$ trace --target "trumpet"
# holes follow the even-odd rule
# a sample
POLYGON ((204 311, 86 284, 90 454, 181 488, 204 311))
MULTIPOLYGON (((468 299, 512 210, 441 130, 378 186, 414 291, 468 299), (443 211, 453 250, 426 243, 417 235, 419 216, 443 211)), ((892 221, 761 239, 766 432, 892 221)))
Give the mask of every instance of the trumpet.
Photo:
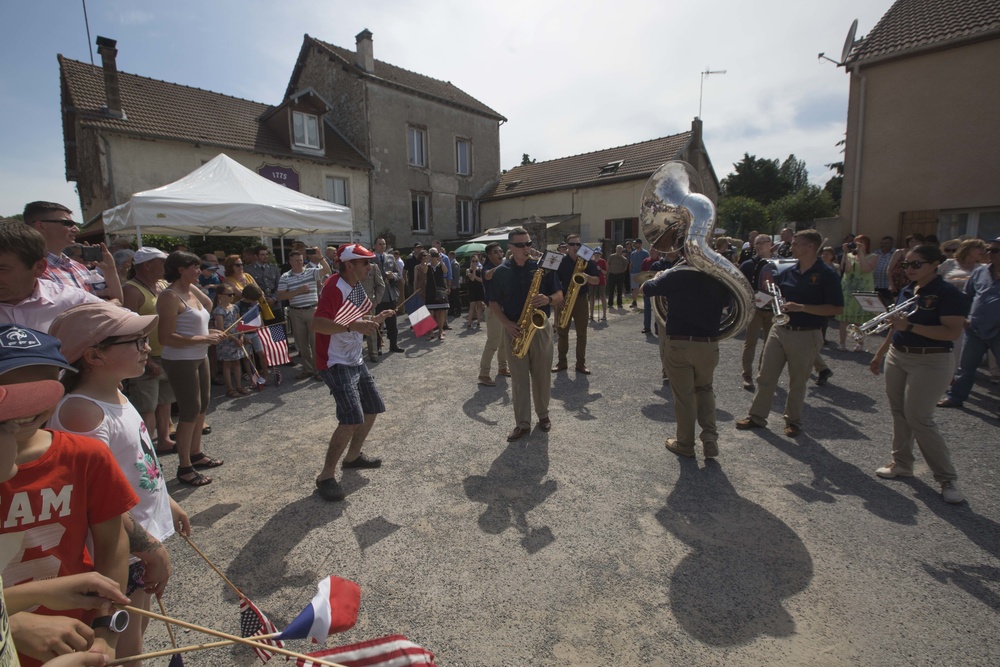
POLYGON ((773 324, 780 326, 786 326, 790 320, 790 316, 783 310, 783 305, 785 301, 778 286, 774 282, 769 280, 767 283, 767 289, 772 298, 771 306, 774 313, 773 324))
POLYGON ((847 328, 848 335, 857 343, 862 343, 867 336, 880 333, 892 326, 892 320, 898 315, 910 316, 916 309, 919 296, 915 295, 909 299, 888 309, 883 313, 860 325, 851 324, 847 328))

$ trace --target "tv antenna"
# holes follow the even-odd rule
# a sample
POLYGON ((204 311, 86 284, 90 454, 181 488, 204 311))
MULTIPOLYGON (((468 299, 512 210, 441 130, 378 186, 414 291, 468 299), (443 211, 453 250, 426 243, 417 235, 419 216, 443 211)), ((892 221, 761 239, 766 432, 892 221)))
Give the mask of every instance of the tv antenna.
POLYGON ((728 72, 725 70, 720 70, 712 71, 707 66, 705 71, 701 72, 701 80, 699 96, 699 108, 698 117, 700 120, 702 113, 703 87, 705 78, 710 75, 715 74, 725 74, 728 72))
POLYGON ((842 51, 839 62, 832 59, 825 55, 825 51, 818 54, 818 59, 826 60, 840 66, 845 65, 848 58, 856 42, 855 38, 859 20, 855 19, 852 23, 847 35, 842 51))

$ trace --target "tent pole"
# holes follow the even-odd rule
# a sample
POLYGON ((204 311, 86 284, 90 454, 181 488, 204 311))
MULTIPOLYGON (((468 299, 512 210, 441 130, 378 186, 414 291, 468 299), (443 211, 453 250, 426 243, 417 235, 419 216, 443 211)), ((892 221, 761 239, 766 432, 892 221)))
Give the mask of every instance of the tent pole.
POLYGON ((141 226, 140 225, 136 225, 137 244, 139 248, 143 247, 141 230, 141 226))
POLYGON ((280 236, 281 248, 281 261, 283 265, 286 262, 285 251, 285 235, 283 232, 280 236))

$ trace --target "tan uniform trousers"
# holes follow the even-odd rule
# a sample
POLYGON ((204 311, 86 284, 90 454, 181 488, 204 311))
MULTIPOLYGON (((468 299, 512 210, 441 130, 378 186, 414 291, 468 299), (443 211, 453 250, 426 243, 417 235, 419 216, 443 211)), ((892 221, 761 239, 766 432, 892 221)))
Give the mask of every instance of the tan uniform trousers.
MULTIPOLYGON (((578 294, 570 319, 570 323, 575 325, 576 335, 576 367, 585 366, 587 335, 589 320, 589 315, 587 301, 587 296, 578 294)), ((569 342, 569 327, 558 329, 558 365, 567 366, 567 361, 569 342)))
POLYGON ((515 417, 518 428, 531 429, 531 408, 533 399, 536 414, 540 420, 548 417, 552 377, 551 368, 553 355, 551 322, 547 318, 545 326, 536 332, 524 358, 519 358, 513 355, 511 349, 511 337, 507 330, 503 329, 503 345, 511 374, 511 391, 515 417))
POLYGON ((287 311, 287 320, 291 330, 291 334, 295 341, 303 371, 312 374, 316 373, 315 362, 315 339, 313 327, 313 318, 316 308, 297 308, 289 307, 287 311))
POLYGON ((757 378, 757 387, 749 413, 753 422, 762 426, 767 424, 767 418, 771 409, 777 384, 783 369, 788 366, 789 384, 784 414, 786 424, 802 427, 802 414, 807 384, 812 366, 822 345, 822 331, 818 329, 801 331, 792 331, 780 326, 773 326, 765 343, 761 365, 757 378))
POLYGON ((759 369, 763 353, 763 348, 760 355, 756 354, 757 345, 762 331, 766 343, 773 321, 773 309, 761 309, 757 308, 747 327, 745 333, 745 338, 742 355, 742 371, 744 376, 753 377, 755 372, 759 369), (755 356, 757 363, 754 369, 755 356))
POLYGON ((491 368, 494 354, 497 358, 498 370, 504 370, 508 369, 507 360, 507 355, 503 341, 503 326, 499 319, 487 306, 485 310, 486 329, 487 335, 484 350, 482 354, 479 375, 483 377, 491 377, 491 368))
POLYGON ((913 444, 915 439, 924 458, 932 472, 935 480, 939 482, 957 480, 957 474, 950 458, 950 453, 936 425, 934 418, 936 401, 948 387, 953 375, 955 366, 953 355, 946 353, 924 355, 911 353, 904 353, 890 346, 885 363, 885 382, 893 423, 892 457, 901 469, 912 472, 914 463, 913 444))
POLYGON ((716 403, 713 388, 713 376, 719 360, 719 342, 700 342, 676 340, 667 340, 666 367, 674 399, 675 417, 677 425, 677 445, 686 450, 693 450, 695 442, 695 422, 701 427, 701 440, 704 445, 715 445, 718 441, 718 431, 716 425, 716 403))

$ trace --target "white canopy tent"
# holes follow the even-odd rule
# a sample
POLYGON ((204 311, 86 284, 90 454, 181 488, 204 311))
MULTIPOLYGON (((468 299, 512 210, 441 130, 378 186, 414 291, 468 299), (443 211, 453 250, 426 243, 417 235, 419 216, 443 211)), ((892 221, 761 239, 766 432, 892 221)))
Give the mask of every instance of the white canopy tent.
POLYGON ((353 221, 351 209, 297 192, 262 177, 222 153, 181 179, 162 187, 134 194, 128 203, 103 211, 103 222, 107 233, 136 233, 140 247, 143 233, 184 235, 277 236, 346 232, 353 232, 353 221))

